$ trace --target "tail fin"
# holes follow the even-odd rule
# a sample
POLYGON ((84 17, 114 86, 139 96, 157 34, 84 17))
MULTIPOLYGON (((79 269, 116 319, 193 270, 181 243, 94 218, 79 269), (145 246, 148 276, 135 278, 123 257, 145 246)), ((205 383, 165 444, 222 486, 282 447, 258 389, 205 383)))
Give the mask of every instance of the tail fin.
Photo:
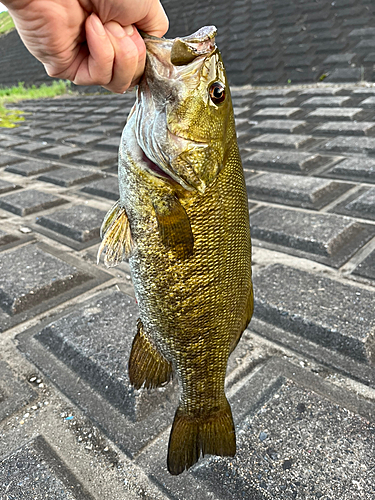
POLYGON ((114 267, 125 258, 130 256, 133 246, 133 242, 130 230, 129 221, 124 208, 121 206, 119 200, 107 213, 101 227, 101 232, 102 242, 99 248, 97 256, 97 263, 99 263, 100 256, 106 246, 107 246, 107 251, 104 260, 105 267, 114 267))
POLYGON ((168 452, 168 470, 173 475, 177 475, 188 469, 199 460, 200 455, 210 454, 224 456, 234 456, 236 452, 236 441, 234 425, 230 405, 225 398, 225 404, 220 408, 208 414, 196 417, 195 416, 187 415, 181 407, 177 409, 170 436, 168 452))

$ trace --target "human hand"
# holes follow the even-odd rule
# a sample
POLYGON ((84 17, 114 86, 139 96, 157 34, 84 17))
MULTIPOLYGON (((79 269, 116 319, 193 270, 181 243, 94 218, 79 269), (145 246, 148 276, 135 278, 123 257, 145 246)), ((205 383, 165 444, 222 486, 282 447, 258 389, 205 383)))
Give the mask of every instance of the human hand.
POLYGON ((151 35, 163 36, 168 28, 168 20, 159 0, 1 0, 7 7, 14 20, 17 29, 24 43, 30 52, 43 63, 49 76, 70 80, 78 85, 101 85, 105 88, 114 92, 121 93, 137 83, 144 70, 145 58, 145 45, 135 26, 151 35))

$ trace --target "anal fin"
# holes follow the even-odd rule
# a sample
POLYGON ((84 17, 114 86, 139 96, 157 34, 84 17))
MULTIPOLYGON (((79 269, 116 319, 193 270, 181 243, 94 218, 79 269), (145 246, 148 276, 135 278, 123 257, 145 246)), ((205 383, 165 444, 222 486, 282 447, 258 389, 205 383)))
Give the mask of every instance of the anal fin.
POLYGON ((107 248, 104 259, 104 263, 106 267, 114 267, 125 258, 130 256, 133 246, 133 242, 131 234, 129 221, 125 210, 118 201, 108 212, 105 217, 101 227, 101 232, 102 242, 99 248, 97 256, 97 263, 99 263, 100 256, 106 246, 107 248))
POLYGON ((153 205, 158 223, 158 228, 161 239, 166 249, 172 250, 178 258, 184 259, 188 257, 193 253, 194 239, 189 219, 187 213, 176 196, 169 196, 153 201, 153 205))
POLYGON ((169 472, 173 475, 177 475, 188 469, 200 459, 201 452, 203 456, 207 454, 223 456, 234 456, 236 452, 236 441, 234 425, 230 406, 226 398, 222 406, 207 414, 195 416, 186 414, 181 406, 177 409, 170 436, 168 451, 168 459, 167 464, 169 472))
POLYGON ((138 320, 138 330, 133 342, 128 367, 130 382, 136 389, 140 389, 144 385, 146 389, 163 386, 172 378, 172 366, 156 348, 150 342, 145 334, 141 320, 138 320))

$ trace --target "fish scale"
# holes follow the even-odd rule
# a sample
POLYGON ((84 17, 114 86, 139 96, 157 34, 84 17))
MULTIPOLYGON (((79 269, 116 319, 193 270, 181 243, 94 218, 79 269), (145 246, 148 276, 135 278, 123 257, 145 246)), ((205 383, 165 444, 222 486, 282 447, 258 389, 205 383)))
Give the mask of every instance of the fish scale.
POLYGON ((190 37, 168 40, 146 37, 147 59, 145 73, 139 87, 137 100, 123 133, 120 148, 119 172, 120 200, 108 214, 103 225, 103 247, 107 245, 107 265, 113 265, 128 255, 140 316, 129 362, 129 377, 135 387, 156 387, 168 382, 174 373, 177 377, 180 389, 180 399, 171 432, 168 454, 168 470, 177 475, 195 463, 203 453, 231 456, 235 453, 235 433, 231 411, 223 389, 228 358, 250 320, 253 308, 251 273, 251 248, 247 194, 237 142, 231 98, 220 54, 214 44, 215 28, 206 26, 190 37), (139 139, 144 128, 146 134, 153 130, 153 140, 139 139))

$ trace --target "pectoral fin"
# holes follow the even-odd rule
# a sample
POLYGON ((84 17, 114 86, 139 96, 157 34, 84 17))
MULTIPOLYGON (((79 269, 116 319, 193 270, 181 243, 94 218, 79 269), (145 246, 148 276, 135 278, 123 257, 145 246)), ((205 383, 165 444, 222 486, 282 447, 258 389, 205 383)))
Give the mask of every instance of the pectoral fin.
POLYGON ((130 256, 133 246, 133 242, 131 234, 129 221, 124 208, 120 205, 118 201, 107 213, 101 227, 101 232, 102 242, 99 248, 97 256, 97 262, 99 263, 100 256, 106 246, 107 250, 104 259, 104 263, 106 267, 114 267, 125 258, 130 256))
POLYGON ((185 210, 179 201, 176 197, 172 196, 153 201, 153 204, 158 224, 158 228, 161 239, 166 249, 173 251, 178 258, 183 259, 188 257, 193 253, 194 239, 189 219, 185 210))

